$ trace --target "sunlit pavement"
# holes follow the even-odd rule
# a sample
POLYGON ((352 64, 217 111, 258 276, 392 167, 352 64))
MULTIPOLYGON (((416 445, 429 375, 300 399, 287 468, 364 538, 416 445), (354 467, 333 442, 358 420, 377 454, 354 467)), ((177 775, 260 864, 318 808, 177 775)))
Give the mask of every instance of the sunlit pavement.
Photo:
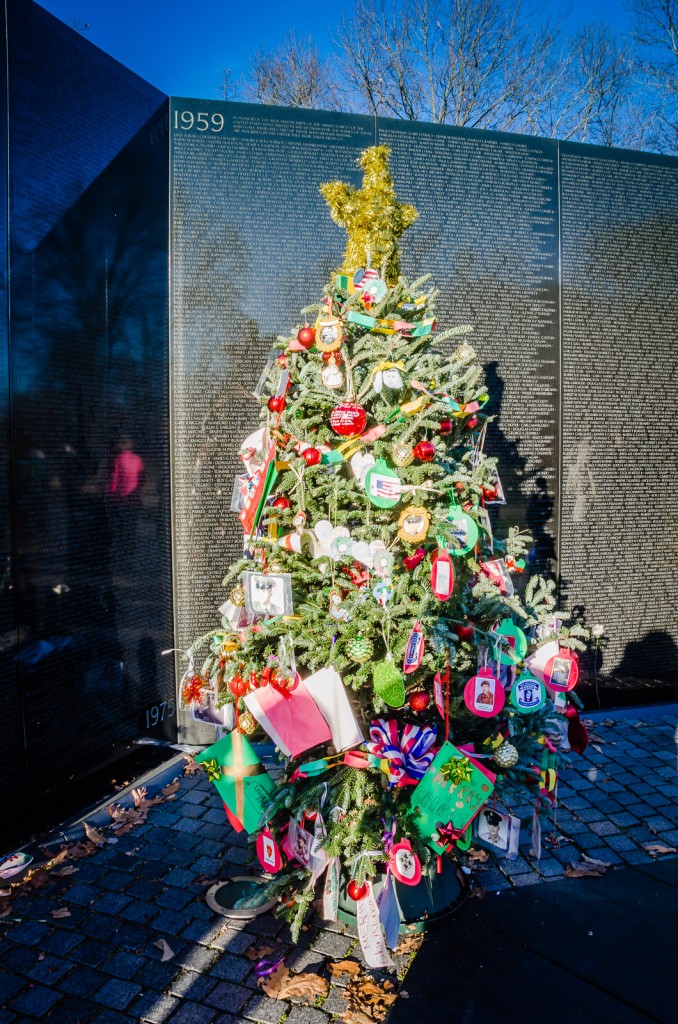
MULTIPOLYGON (((678 858, 655 850, 678 847, 678 785, 675 736, 678 708, 631 711, 594 715, 592 746, 562 771, 555 823, 542 818, 543 849, 540 861, 529 855, 531 807, 512 807, 525 823, 519 857, 480 864, 473 879, 486 898, 469 900, 457 915, 433 930, 416 956, 403 985, 408 998, 397 998, 390 1013, 392 1021, 453 1017, 464 1024, 531 1019, 546 1013, 551 1024, 573 1020, 624 1023, 675 1020, 674 1001, 670 997, 678 858), (583 854, 619 868, 600 878, 563 878, 569 862, 579 862, 583 854)), ((239 1020, 269 1024, 323 1024, 346 1010, 341 981, 332 980, 327 998, 311 1006, 270 999, 258 991, 253 962, 245 954, 253 944, 273 946, 292 970, 324 971, 329 960, 361 956, 354 934, 340 925, 310 926, 293 947, 286 928, 269 914, 243 926, 216 915, 203 902, 207 883, 249 870, 246 839, 231 832, 212 786, 203 775, 183 776, 175 799, 150 809, 147 821, 91 857, 73 862, 78 873, 52 879, 46 888, 22 894, 14 901, 11 916, 0 921, 0 1024, 45 1020, 67 1024, 141 1022, 183 1024, 231 1024, 239 1020), (161 961, 160 938, 171 948, 171 959, 161 961), (54 918, 52 912, 65 909, 71 916, 54 918)), ((394 960, 402 977, 412 956, 405 953, 394 960)), ((166 766, 157 787, 168 782, 166 766)), ((169 770, 181 775, 179 759, 169 770)))

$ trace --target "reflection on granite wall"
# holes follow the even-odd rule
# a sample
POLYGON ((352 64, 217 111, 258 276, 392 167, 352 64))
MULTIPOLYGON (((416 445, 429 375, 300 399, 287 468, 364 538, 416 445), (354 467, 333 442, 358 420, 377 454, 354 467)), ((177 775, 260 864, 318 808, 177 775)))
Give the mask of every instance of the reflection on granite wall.
MULTIPOLYGON (((430 271, 438 288, 441 321, 476 325, 472 341, 483 357, 497 417, 487 442, 499 458, 509 506, 499 514, 500 526, 515 522, 528 526, 535 538, 531 568, 562 567, 564 603, 583 604, 590 623, 603 619, 610 637, 603 668, 648 676, 676 670, 675 598, 654 621, 662 655, 652 658, 635 642, 649 632, 646 577, 639 575, 632 551, 619 555, 620 509, 634 501, 646 507, 647 486, 668 476, 663 443, 624 479, 625 501, 604 509, 600 486, 599 517, 584 539, 574 528, 568 485, 587 423, 599 442, 614 409, 600 400, 610 366, 610 384, 641 365, 650 370, 648 388, 662 388, 656 362, 676 360, 668 339, 675 336, 675 161, 583 147, 590 166, 584 175, 580 147, 523 137, 341 115, 172 98, 171 103, 171 341, 173 361, 176 629, 181 644, 216 625, 223 571, 238 553, 242 535, 229 506, 239 444, 259 420, 250 393, 273 337, 290 329, 304 306, 313 302, 343 250, 343 234, 330 220, 317 188, 322 181, 339 177, 360 183, 355 161, 362 148, 377 141, 392 147, 392 169, 400 197, 415 204, 422 214, 403 242, 403 268, 411 276, 430 271), (613 305, 619 296, 607 280, 616 266, 624 301, 604 324, 600 287, 613 305), (587 366, 586 388, 596 390, 583 405, 575 388, 583 365, 587 366), (632 245, 626 240, 628 217, 645 225, 632 245), (597 247, 607 254, 593 271, 589 251, 597 247), (630 334, 621 329, 627 311, 634 326, 630 334), (617 599, 611 605, 605 595, 612 587, 617 599), (634 214, 624 207, 625 186, 634 214)), ((642 564, 656 566, 655 579, 668 572, 675 518, 665 517, 662 528, 645 532, 642 564)), ((624 417, 629 438, 648 422, 640 402, 624 417)), ((639 542, 646 521, 635 519, 639 542)))
POLYGON ((3 687, 13 687, 3 708, 10 722, 16 722, 24 751, 2 749, 18 785, 3 789, 2 805, 24 793, 13 814, 39 815, 50 793, 106 763, 141 734, 174 735, 172 666, 158 652, 172 645, 169 501, 167 291, 167 115, 166 98, 33 4, 21 1, 9 8, 9 240, 10 298, 9 415, 11 419, 12 594, 18 645, 8 645, 12 675, 3 673, 3 687), (149 712, 164 701, 169 715, 153 729, 149 712))

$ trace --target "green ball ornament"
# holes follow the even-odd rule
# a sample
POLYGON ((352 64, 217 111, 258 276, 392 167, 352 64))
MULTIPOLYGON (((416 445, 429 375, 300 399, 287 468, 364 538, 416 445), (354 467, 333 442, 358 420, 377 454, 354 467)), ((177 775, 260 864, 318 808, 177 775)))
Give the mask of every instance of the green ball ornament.
POLYGON ((370 638, 359 636, 347 642, 346 649, 346 655, 353 661, 359 663, 364 663, 370 660, 374 653, 374 646, 370 638))
POLYGON ((510 743, 505 741, 497 748, 494 754, 494 760, 497 767, 504 769, 510 768, 516 765, 519 760, 519 754, 517 748, 510 743))
POLYGON ((375 691, 384 703, 393 708, 401 708, 405 702, 405 685, 402 673, 389 654, 386 659, 375 664, 373 671, 373 680, 375 691))

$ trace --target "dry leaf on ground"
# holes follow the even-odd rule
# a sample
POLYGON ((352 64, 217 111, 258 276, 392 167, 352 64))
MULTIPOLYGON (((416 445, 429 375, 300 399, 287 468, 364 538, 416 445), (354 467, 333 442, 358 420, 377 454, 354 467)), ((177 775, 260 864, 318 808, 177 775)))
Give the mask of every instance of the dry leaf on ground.
POLYGON ((28 883, 35 889, 40 889, 46 887, 50 881, 50 875, 44 868, 36 868, 25 876, 22 880, 21 884, 28 883))
POLYGON ((607 719, 603 720, 602 724, 607 727, 614 727, 616 724, 616 720, 610 719, 607 719))
POLYGON ((79 872, 79 868, 73 865, 67 865, 55 871, 54 874, 59 877, 67 877, 79 872))
POLYGON ((147 796, 147 791, 146 787, 140 787, 132 790, 132 795, 134 802, 134 806, 137 808, 141 807, 145 800, 147 796))
POLYGON ((0 919, 6 918, 11 914, 13 910, 13 905, 9 902, 4 902, 0 907, 0 919))
POLYGON ((340 977, 346 974, 353 976, 359 975, 363 969, 357 961, 349 960, 342 960, 337 962, 329 962, 328 967, 330 972, 333 977, 340 977))
POLYGON ((55 919, 64 919, 70 917, 72 913, 68 909, 64 907, 53 911, 51 916, 55 919))
POLYGON ((91 826, 87 822, 83 822, 83 826, 87 839, 97 847, 103 847, 107 841, 101 832, 91 826))
POLYGON ((254 944, 246 949, 244 953, 245 957, 252 961, 257 961, 275 952, 275 947, 266 945, 258 945, 254 944))
POLYGON ((416 933, 414 934, 405 936, 401 938, 395 951, 395 955, 399 956, 417 951, 421 946, 424 940, 424 935, 421 933, 416 933))
POLYGON ((165 797, 169 797, 175 794, 179 790, 180 786, 180 781, 176 778, 173 782, 168 785, 161 790, 161 794, 165 797))
POLYGON ((566 867, 565 875, 572 878, 591 877, 599 877, 606 873, 612 864, 588 857, 584 854, 581 854, 581 861, 569 863, 566 867))
POLYGON ((217 883, 219 880, 218 878, 204 874, 200 874, 194 878, 194 883, 200 885, 204 887, 209 887, 217 883))
POLYGON ((390 1006, 397 998, 393 983, 387 980, 380 984, 368 976, 364 976, 357 978, 352 978, 348 984, 344 997, 349 1001, 349 1007, 341 1019, 348 1024, 365 1024, 383 1020, 390 1006))
POLYGON ((479 885, 471 886, 468 896, 469 899, 484 899, 486 894, 485 889, 479 885))
POLYGON ((184 774, 188 775, 198 773, 202 771, 201 765, 196 762, 193 757, 186 755, 185 758, 184 770, 184 774))
POLYGON ((175 954, 165 939, 160 938, 152 944, 160 949, 162 954, 161 959, 161 963, 170 960, 175 954))
POLYGON ((329 989, 329 982, 315 974, 307 973, 293 974, 282 964, 269 976, 258 980, 259 987, 270 997, 276 999, 306 999, 310 1002, 314 1002, 317 996, 325 996, 329 989))
POLYGON ((678 853, 678 849, 672 846, 668 846, 657 843, 650 843, 643 848, 652 856, 658 856, 678 853))
POLYGON ((489 854, 487 850, 473 847, 471 847, 468 852, 468 857, 472 864, 478 864, 487 862, 489 859, 489 854))

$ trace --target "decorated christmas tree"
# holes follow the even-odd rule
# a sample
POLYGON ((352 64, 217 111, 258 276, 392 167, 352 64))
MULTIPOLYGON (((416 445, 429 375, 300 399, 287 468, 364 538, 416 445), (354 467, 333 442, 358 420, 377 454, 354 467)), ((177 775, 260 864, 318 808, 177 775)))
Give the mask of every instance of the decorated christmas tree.
POLYGON ((239 450, 243 468, 234 493, 244 536, 244 555, 226 575, 222 626, 196 643, 189 655, 201 672, 188 672, 181 684, 183 704, 216 695, 217 704, 234 704, 235 729, 198 757, 219 791, 233 826, 250 833, 282 913, 297 932, 311 903, 323 891, 326 918, 353 906, 368 964, 388 963, 379 920, 392 947, 402 918, 397 887, 429 886, 446 861, 463 861, 473 834, 496 840, 513 804, 551 804, 557 779, 555 738, 567 731, 575 751, 587 743, 572 696, 586 632, 556 611, 555 582, 524 574, 530 536, 516 527, 504 537, 493 536, 491 505, 504 500, 496 460, 485 453, 488 393, 467 324, 437 330, 434 291, 424 277, 410 283, 400 274, 398 241, 418 212, 397 200, 388 167, 389 149, 378 145, 361 154, 362 188, 334 181, 321 187, 333 219, 348 231, 343 266, 269 359, 255 393, 261 404, 261 424, 239 450), (247 736, 273 739, 281 768, 275 781, 261 765, 247 736))

